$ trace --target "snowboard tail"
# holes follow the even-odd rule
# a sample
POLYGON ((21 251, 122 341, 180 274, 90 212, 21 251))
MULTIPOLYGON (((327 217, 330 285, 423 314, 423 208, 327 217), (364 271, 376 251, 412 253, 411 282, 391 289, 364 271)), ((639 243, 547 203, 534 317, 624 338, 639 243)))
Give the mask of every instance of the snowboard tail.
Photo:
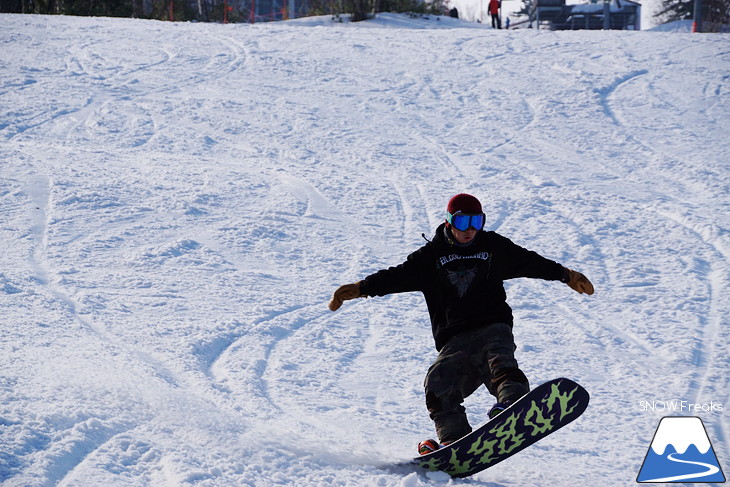
POLYGON ((585 411, 589 402, 589 394, 583 387, 570 379, 558 378, 540 385, 521 398, 500 414, 466 436, 432 453, 414 459, 413 463, 425 469, 443 471, 454 477, 467 477, 490 467, 519 452, 576 419, 585 411))

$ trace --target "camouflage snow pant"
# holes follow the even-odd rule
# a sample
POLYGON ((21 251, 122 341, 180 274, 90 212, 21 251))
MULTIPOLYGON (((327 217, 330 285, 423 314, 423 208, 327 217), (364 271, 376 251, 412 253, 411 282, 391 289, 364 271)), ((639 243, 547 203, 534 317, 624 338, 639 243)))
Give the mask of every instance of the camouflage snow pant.
POLYGON ((472 431, 466 416, 463 400, 474 392, 483 384, 499 402, 513 401, 530 391, 528 380, 519 368, 514 356, 515 345, 511 327, 504 323, 495 323, 486 327, 464 333, 453 338, 440 350, 437 360, 429 369, 424 382, 427 407, 434 422, 440 443, 452 442, 472 431))

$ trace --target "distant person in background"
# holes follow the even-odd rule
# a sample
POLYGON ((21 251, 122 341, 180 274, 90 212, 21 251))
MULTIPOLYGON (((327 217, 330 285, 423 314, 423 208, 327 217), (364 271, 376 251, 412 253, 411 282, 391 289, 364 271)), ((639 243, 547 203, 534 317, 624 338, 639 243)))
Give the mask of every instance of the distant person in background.
POLYGON ((499 12, 501 5, 501 0, 490 0, 488 8, 489 13, 491 17, 492 27, 497 29, 501 29, 501 21, 500 17, 499 12))
MULTIPOLYGON (((416 291, 423 292, 429 312, 438 357, 427 373, 424 385, 426 405, 435 426, 441 445, 451 443, 472 431, 462 402, 483 384, 498 401, 487 414, 493 418, 530 390, 528 381, 514 357, 513 314, 507 303, 503 280, 524 277, 563 282, 581 294, 594 294, 594 287, 584 275, 517 245, 507 238, 492 231, 483 231, 486 218, 479 200, 472 195, 461 193, 451 198, 447 205, 445 221, 436 229, 433 239, 414 252, 400 265, 381 270, 355 283, 342 285, 335 291, 329 304, 330 310, 336 311, 346 299, 416 291)), ((419 453, 426 454, 440 447, 433 439, 419 443, 419 453)))

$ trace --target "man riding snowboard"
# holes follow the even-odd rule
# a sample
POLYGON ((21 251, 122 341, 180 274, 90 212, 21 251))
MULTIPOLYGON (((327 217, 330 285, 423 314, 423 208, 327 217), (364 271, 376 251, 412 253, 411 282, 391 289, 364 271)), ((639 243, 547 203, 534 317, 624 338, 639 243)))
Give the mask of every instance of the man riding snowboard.
MULTIPOLYGON (((448 201, 446 221, 437 228, 433 239, 407 257, 402 264, 379 271, 358 282, 341 286, 335 291, 328 307, 334 312, 344 301, 360 297, 381 296, 393 293, 419 291, 424 294, 430 316, 438 357, 429 369, 424 382, 426 404, 441 444, 449 444, 472 431, 462 402, 483 384, 498 401, 488 413, 492 418, 529 391, 528 379, 519 368, 514 356, 515 345, 512 332, 513 318, 503 285, 504 280, 522 277, 561 281, 579 293, 594 294, 593 284, 583 275, 521 247, 493 231, 483 231, 485 219, 481 204, 476 197, 461 192, 448 201)), ((440 447, 432 439, 419 443, 419 453, 426 454, 440 447)))

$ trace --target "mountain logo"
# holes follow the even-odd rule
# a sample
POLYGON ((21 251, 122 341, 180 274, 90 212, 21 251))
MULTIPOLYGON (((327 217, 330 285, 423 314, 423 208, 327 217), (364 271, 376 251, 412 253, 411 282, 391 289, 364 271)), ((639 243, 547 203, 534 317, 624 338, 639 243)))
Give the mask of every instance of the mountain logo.
POLYGON ((637 483, 652 482, 663 482, 667 483, 678 482, 711 483, 720 483, 725 482, 725 477, 720 466, 703 423, 699 417, 664 417, 660 421, 637 478, 637 483))

